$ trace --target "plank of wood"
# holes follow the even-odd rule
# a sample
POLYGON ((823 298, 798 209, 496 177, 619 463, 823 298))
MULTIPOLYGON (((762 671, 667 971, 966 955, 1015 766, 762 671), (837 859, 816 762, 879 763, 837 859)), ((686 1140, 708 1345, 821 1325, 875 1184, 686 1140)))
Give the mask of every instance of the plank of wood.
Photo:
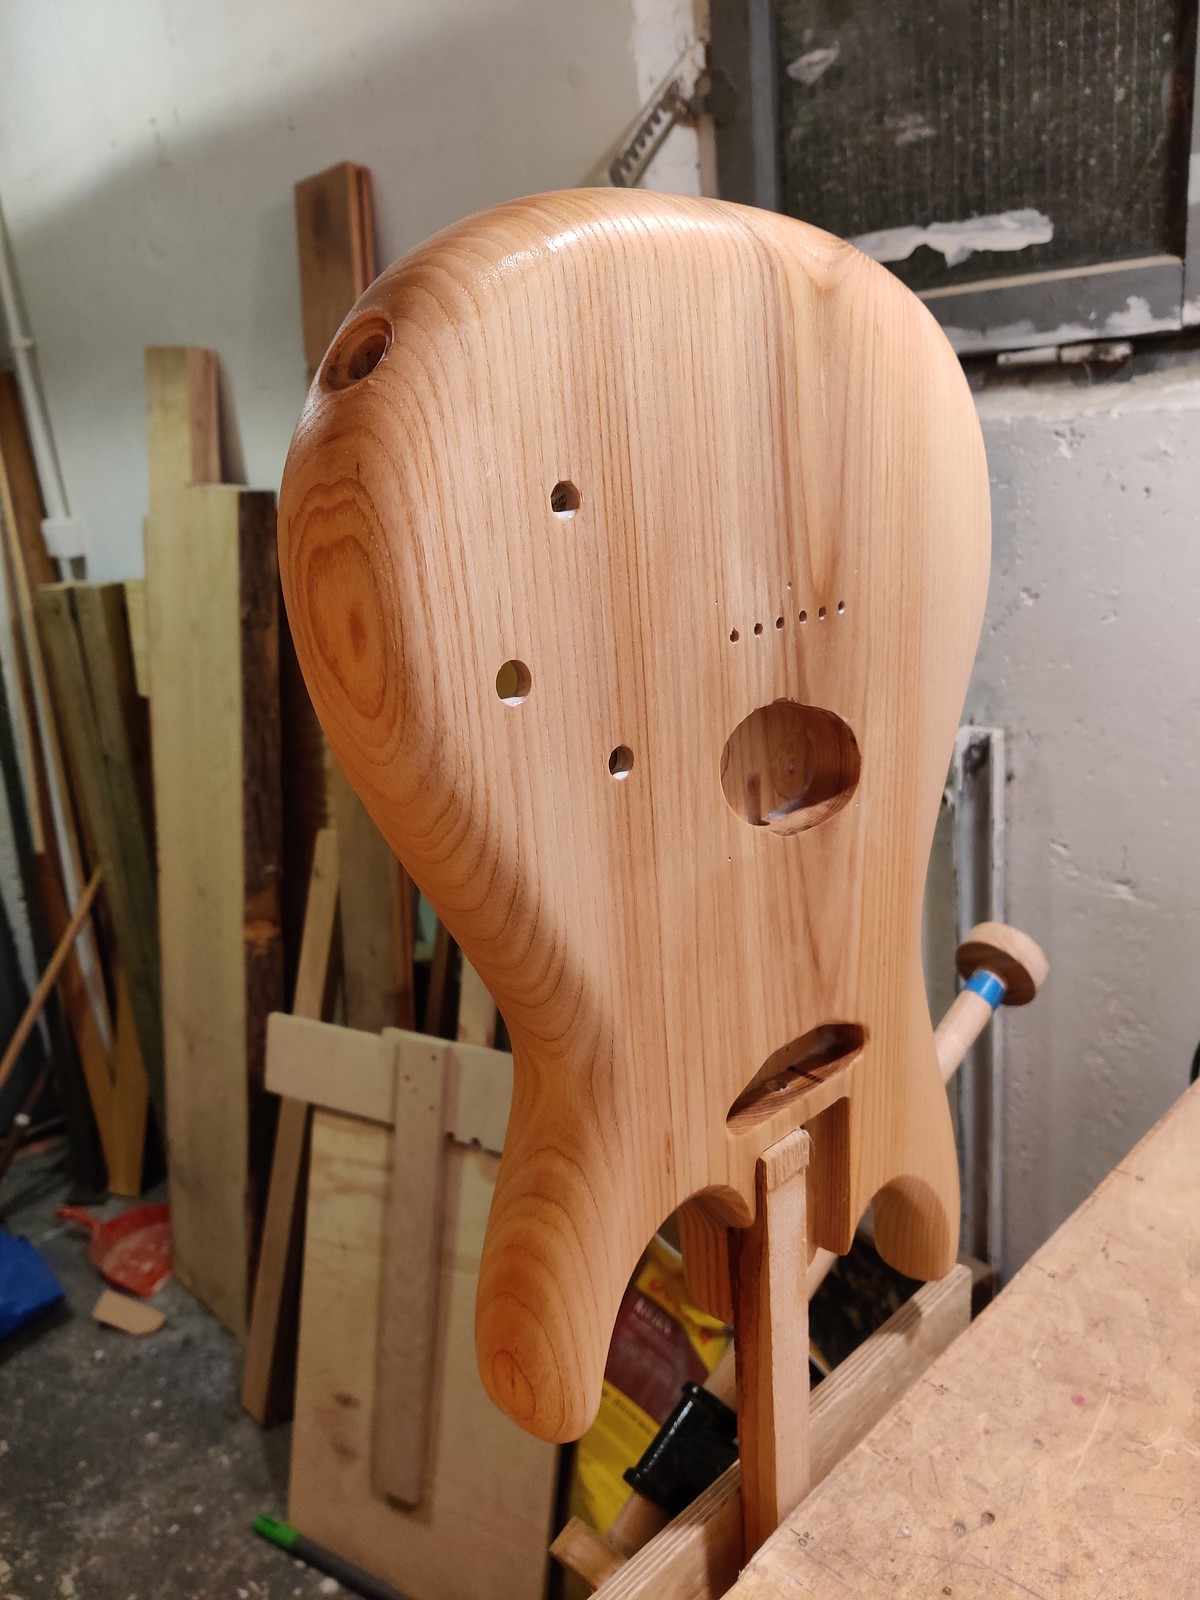
POLYGON ((113 1079, 108 1118, 108 1139, 105 1149, 110 1193, 132 1198, 141 1194, 150 1093, 148 1078, 141 1051, 135 1018, 123 969, 118 967, 115 974, 116 996, 112 1057, 113 1079))
POLYGON ((803 1497, 809 1486, 808 1296, 805 1278, 796 1272, 796 1262, 807 1261, 806 1174, 812 1145, 806 1132, 796 1129, 760 1155, 756 1177, 756 1216, 750 1227, 730 1232, 730 1262, 735 1312, 738 1439, 742 1478, 743 1543, 746 1553, 755 1551, 803 1497))
POLYGON ((30 584, 35 590, 44 584, 56 581, 58 574, 46 547, 41 527, 44 509, 40 486, 15 374, 6 369, 0 371, 0 450, 11 493, 15 527, 30 584))
POLYGON ((334 820, 337 833, 343 909, 344 998, 346 1026, 375 1034, 387 1027, 414 1027, 413 964, 413 890, 411 882, 339 768, 331 775, 334 820))
POLYGON ((446 926, 439 922, 436 932, 430 961, 429 980, 422 1029, 427 1034, 438 1037, 447 1037, 455 1033, 457 1028, 453 1006, 453 966, 456 946, 446 926))
POLYGON ((383 1236, 391 1141, 387 1129, 320 1110, 314 1114, 296 1412, 288 1518, 301 1532, 405 1593, 430 1600, 542 1600, 559 1452, 525 1434, 487 1401, 474 1364, 473 1320, 478 1262, 497 1169, 495 1156, 451 1145, 446 1153, 438 1344, 433 1379, 432 1440, 425 1496, 419 1508, 406 1510, 371 1492, 370 1434, 375 1405, 375 1336, 383 1260, 383 1236))
POLYGON ((868 1446, 851 1454, 762 1550, 733 1593, 743 1600, 793 1595, 879 1595, 881 1573, 893 1594, 935 1594, 949 1586, 957 1600, 1016 1594, 1174 1593, 1195 1568, 1200 1461, 1195 1444, 1196 1393, 1200 1387, 1200 1352, 1195 1335, 1197 1220, 1200 1210, 1200 1087, 1192 1087, 1072 1215, 872 1435, 868 1446))
MULTIPOLYGON (((280 1104, 244 1360, 241 1403, 254 1420, 264 1427, 290 1418, 293 1411, 306 1178, 311 1108, 307 1098, 284 1097, 280 1104)), ((293 1001, 294 1017, 320 1019, 332 1008, 337 965, 335 950, 338 922, 338 858, 336 837, 330 828, 317 834, 293 1001)), ((283 1014, 275 1012, 267 1021, 265 1082, 271 1090, 271 1056, 281 1048, 273 1034, 283 1014)), ((357 1037, 340 1028, 336 1034, 357 1037)))
POLYGON ((457 1033, 458 1041, 492 1048, 495 1043, 497 1024, 497 1010, 495 1002, 480 978, 465 957, 461 965, 457 1033))
POLYGON ((913 1277, 937 1277, 953 1265, 958 1229, 957 1162, 919 965, 920 900, 928 850, 983 612, 989 559, 987 474, 977 418, 959 361, 918 300, 877 264, 787 216, 638 191, 574 191, 507 204, 447 230, 379 278, 358 304, 313 387, 281 492, 281 573, 297 652, 334 751, 398 854, 503 1010, 521 1080, 479 1288, 479 1355, 493 1398, 548 1439, 576 1438, 595 1415, 615 1311, 644 1244, 664 1217, 701 1192, 730 1227, 752 1221, 757 1156, 797 1126, 813 1130, 808 1224, 815 1244, 840 1252, 873 1200, 882 1255, 913 1277))
POLYGON ((300 260, 301 311, 305 360, 310 383, 344 318, 375 274, 369 169, 345 161, 294 185, 295 218, 300 260))
POLYGON ((146 591, 145 579, 126 579, 124 585, 130 647, 132 655, 136 692, 144 698, 148 698, 150 692, 147 650, 146 591))
POLYGON ((138 1034, 139 1045, 160 1127, 165 1127, 160 966, 158 944, 148 717, 145 704, 136 691, 123 584, 51 584, 39 591, 36 602, 39 626, 55 684, 77 781, 76 799, 85 815, 105 881, 105 893, 138 1034))
POLYGON ((150 349, 146 358, 151 493, 146 530, 147 619, 150 672, 170 1189, 176 1272, 236 1334, 243 1334, 274 1121, 262 1090, 266 1017, 282 1000, 279 903, 279 811, 278 632, 273 495, 203 481, 219 467, 215 356, 190 349, 150 349))
MULTIPOLYGON (((289 811, 289 866, 302 858, 318 805, 324 803, 338 832, 343 920, 344 1007, 347 1026, 374 1033, 386 1027, 414 1028, 413 945, 414 890, 410 880, 336 764, 324 763, 325 744, 290 641, 282 659, 289 795, 295 797, 289 811)), ((342 162, 295 185, 295 211, 305 358, 310 383, 340 325, 376 272, 369 169, 342 162)))
POLYGON ((446 1060, 438 1051, 397 1061, 394 1068, 394 1113, 377 1333, 375 1403, 371 1429, 371 1481, 374 1492, 414 1508, 424 1499, 429 1449, 433 1370, 436 1357, 439 1267, 444 1212, 443 1175, 448 1075, 446 1060))
MULTIPOLYGON (((809 1422, 811 1480, 815 1487, 869 1434, 966 1328, 970 1321, 970 1272, 958 1266, 943 1279, 923 1286, 812 1393, 809 1422)), ((641 1549, 601 1591, 605 1600, 719 1600, 735 1582, 743 1560, 740 1463, 735 1463, 665 1530, 641 1549)))
POLYGON ((266 1083, 270 1091, 386 1127, 393 1126, 394 1071, 415 1062, 419 1071, 434 1063, 444 1063, 449 1080, 444 1131, 459 1144, 476 1145, 497 1155, 503 1146, 511 1104, 513 1064, 509 1053, 389 1029, 381 1036, 277 1014, 270 1018, 266 1083))

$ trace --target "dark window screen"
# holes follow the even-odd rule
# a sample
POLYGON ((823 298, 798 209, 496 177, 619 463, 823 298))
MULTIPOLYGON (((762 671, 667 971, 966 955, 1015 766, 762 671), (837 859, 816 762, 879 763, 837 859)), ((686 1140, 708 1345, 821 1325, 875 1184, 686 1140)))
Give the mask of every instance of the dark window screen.
POLYGON ((775 10, 781 208, 844 237, 1031 209, 1053 223, 1053 238, 1007 253, 978 248, 956 266, 924 244, 906 259, 888 263, 914 289, 1182 251, 1194 53, 1195 0, 1092 0, 1067 4, 1044 0, 932 0, 922 4, 880 4, 878 0, 777 0, 775 10))

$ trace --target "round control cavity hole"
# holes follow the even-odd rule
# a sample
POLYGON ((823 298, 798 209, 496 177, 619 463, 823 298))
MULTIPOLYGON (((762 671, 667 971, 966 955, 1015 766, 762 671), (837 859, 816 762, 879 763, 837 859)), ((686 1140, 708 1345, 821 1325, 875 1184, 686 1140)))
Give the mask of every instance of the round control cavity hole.
POLYGON ((527 697, 531 688, 531 673, 526 664, 516 659, 510 659, 502 664, 496 676, 495 684, 497 696, 505 705, 514 706, 521 704, 527 697))
POLYGON ((391 326, 383 318, 373 317, 352 328, 346 333, 330 359, 326 375, 327 384, 333 389, 344 389, 363 380, 379 366, 391 343, 391 326))
POLYGON ((629 776, 634 764, 634 758, 632 750, 628 746, 619 745, 611 752, 608 762, 608 769, 610 774, 614 779, 623 780, 629 776))
POLYGON ((580 491, 574 483, 568 480, 561 480, 553 486, 550 495, 550 505, 553 513, 560 521, 568 521, 574 518, 581 505, 580 491))
POLYGON ((851 727, 829 709, 779 700, 758 708, 740 723, 727 740, 721 758, 720 779, 725 800, 740 821, 768 832, 786 836, 815 826, 838 812, 852 796, 859 778, 862 759, 851 727))

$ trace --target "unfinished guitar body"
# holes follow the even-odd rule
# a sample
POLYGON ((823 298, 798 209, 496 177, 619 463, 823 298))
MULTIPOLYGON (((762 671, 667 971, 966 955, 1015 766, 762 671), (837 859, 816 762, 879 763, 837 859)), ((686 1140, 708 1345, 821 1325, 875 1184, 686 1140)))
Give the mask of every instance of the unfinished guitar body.
POLYGON ((919 944, 923 880, 942 787, 981 622, 989 557, 987 477, 976 415, 958 364, 932 317, 894 277, 844 243, 778 214, 638 192, 572 191, 509 204, 446 231, 384 274, 358 302, 314 381, 288 461, 281 499, 281 571, 295 642, 322 725, 368 809, 500 1003, 514 1047, 515 1097, 478 1286, 477 1351, 488 1392, 520 1424, 549 1440, 578 1437, 595 1413, 613 1320, 627 1279, 652 1232, 681 1203, 701 1195, 703 1215, 728 1226, 752 1220, 756 1157, 797 1125, 810 1130, 809 1225, 814 1243, 842 1252, 873 1198, 880 1251, 904 1273, 936 1278, 953 1264, 959 1228, 955 1152, 923 988, 919 944))

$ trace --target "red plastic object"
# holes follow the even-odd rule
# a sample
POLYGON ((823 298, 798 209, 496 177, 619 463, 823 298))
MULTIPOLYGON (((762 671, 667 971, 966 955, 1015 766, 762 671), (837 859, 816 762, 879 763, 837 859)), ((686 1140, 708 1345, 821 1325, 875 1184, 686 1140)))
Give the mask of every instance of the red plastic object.
POLYGON ((89 1259, 105 1279, 114 1286, 145 1299, 152 1295, 172 1276, 172 1250, 169 1208, 163 1203, 132 1208, 112 1219, 100 1220, 83 1208, 65 1205, 57 1208, 56 1217, 82 1225, 90 1234, 89 1259))

